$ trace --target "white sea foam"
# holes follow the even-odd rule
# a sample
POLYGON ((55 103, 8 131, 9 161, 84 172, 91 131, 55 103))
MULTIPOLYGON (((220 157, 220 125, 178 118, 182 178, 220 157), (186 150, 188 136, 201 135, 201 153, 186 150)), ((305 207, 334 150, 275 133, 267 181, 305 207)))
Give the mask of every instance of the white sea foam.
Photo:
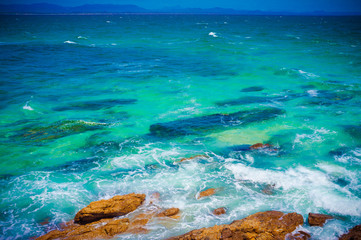
POLYGON ((312 97, 317 97, 318 95, 318 91, 316 90, 308 90, 307 93, 312 97))
POLYGON ((293 148, 295 148, 295 146, 299 144, 299 145, 310 144, 317 142, 322 142, 325 140, 324 135, 333 134, 337 133, 336 132, 328 130, 324 128, 319 128, 321 129, 313 129, 313 133, 309 134, 296 134, 296 136, 293 142, 293 148))
POLYGON ((33 111, 34 110, 29 104, 30 101, 27 101, 25 105, 23 107, 24 111, 25 110, 33 111))
POLYGON ((307 79, 318 78, 319 76, 313 73, 307 72, 304 71, 299 69, 299 70, 296 71, 303 77, 307 79))
POLYGON ((207 35, 214 37, 218 37, 216 33, 214 32, 209 32, 209 34, 207 35))
POLYGON ((357 148, 341 155, 335 155, 334 158, 336 161, 347 164, 353 164, 360 165, 361 163, 361 149, 359 148, 357 148))
POLYGON ((69 44, 78 44, 76 42, 67 40, 68 41, 64 41, 64 43, 69 44))
POLYGON ((240 164, 227 164, 226 167, 228 169, 233 173, 235 178, 244 181, 250 181, 256 183, 269 184, 282 191, 285 198, 290 197, 296 199, 294 208, 298 209, 297 205, 302 205, 304 201, 313 202, 314 207, 325 209, 331 213, 356 216, 361 216, 361 200, 355 196, 352 195, 348 189, 339 186, 331 181, 325 173, 316 170, 312 170, 302 166, 285 170, 267 170, 254 168, 240 164))
POLYGON ((76 37, 79 39, 89 39, 87 37, 81 36, 76 37))

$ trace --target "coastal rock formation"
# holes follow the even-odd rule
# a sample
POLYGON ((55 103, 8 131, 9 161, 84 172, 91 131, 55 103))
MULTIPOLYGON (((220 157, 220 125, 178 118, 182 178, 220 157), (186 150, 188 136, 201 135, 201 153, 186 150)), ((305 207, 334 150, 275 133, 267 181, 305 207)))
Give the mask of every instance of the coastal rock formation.
POLYGON ((157 213, 157 217, 171 217, 177 215, 179 212, 179 208, 170 208, 168 209, 167 209, 158 214, 157 213))
POLYGON ((101 200, 90 203, 89 205, 78 212, 75 217, 74 220, 75 223, 84 224, 90 223, 104 218, 111 218, 124 215, 135 210, 142 204, 145 199, 145 194, 136 194, 133 193, 129 194, 120 196, 116 196, 108 200, 101 200))
POLYGON ((196 198, 198 199, 208 196, 214 195, 216 193, 216 189, 212 188, 208 189, 207 189, 199 193, 198 197, 196 198))
POLYGON ((265 212, 260 212, 249 216, 241 220, 237 220, 228 225, 216 225, 212 227, 195 230, 192 231, 180 236, 170 238, 169 240, 193 240, 210 239, 214 240, 218 239, 227 240, 234 240, 238 239, 247 240, 255 239, 270 240, 281 240, 285 239, 286 234, 293 232, 298 226, 303 224, 303 217, 296 213, 291 213, 285 214, 278 211, 269 211, 265 212))
POLYGON ((340 240, 357 240, 361 239, 361 224, 359 225, 358 225, 349 230, 350 231, 346 234, 342 235, 339 239, 340 240))
POLYGON ((216 208, 218 209, 213 210, 213 214, 216 215, 221 215, 226 213, 226 208, 222 207, 220 208, 216 208))
POLYGON ((124 218, 122 219, 104 219, 97 221, 84 225, 73 224, 68 226, 62 231, 58 230, 54 230, 36 239, 37 240, 51 240, 55 239, 70 240, 76 240, 83 239, 81 240, 92 239, 106 239, 111 238, 116 235, 124 232, 128 229, 129 223, 129 218, 124 218))
POLYGON ((286 236, 286 240, 307 240, 311 238, 311 235, 308 233, 304 231, 298 231, 298 232, 290 234, 287 234, 286 236))
POLYGON ((210 158, 206 155, 198 155, 191 157, 187 158, 183 158, 178 162, 181 162, 195 159, 200 158, 204 158, 202 159, 206 158, 210 158))
POLYGON ((269 144, 255 143, 257 144, 255 144, 251 146, 250 145, 250 149, 254 150, 257 149, 269 148, 273 146, 269 144))
POLYGON ((323 214, 309 213, 308 216, 308 222, 310 226, 318 226, 322 227, 326 221, 326 220, 330 219, 334 219, 333 218, 332 216, 323 214))

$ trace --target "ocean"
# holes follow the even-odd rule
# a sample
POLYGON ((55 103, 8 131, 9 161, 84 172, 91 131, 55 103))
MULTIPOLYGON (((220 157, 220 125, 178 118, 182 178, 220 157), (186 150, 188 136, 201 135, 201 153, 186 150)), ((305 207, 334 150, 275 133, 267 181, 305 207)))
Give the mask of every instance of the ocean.
POLYGON ((163 208, 176 207, 181 210, 181 218, 166 225, 153 221, 148 224, 149 233, 142 235, 120 234, 118 239, 163 239, 185 233, 191 230, 221 224, 227 224, 257 212, 271 210, 300 213, 306 219, 309 212, 328 214, 335 217, 322 227, 312 227, 305 223, 302 229, 310 233, 314 239, 327 240, 336 239, 350 228, 361 222, 361 17, 272 16, 200 15, 123 15, 45 16, 0 16, 0 210, 0 239, 26 239, 39 236, 74 218, 75 213, 93 201, 133 192, 147 194, 160 193, 159 206, 163 208), (217 188, 216 195, 197 200, 195 196, 207 188, 217 188), (227 214, 214 217, 212 210, 221 207, 227 208, 227 214), (271 144, 269 148, 254 149, 249 147, 255 143, 271 144), (202 155, 184 162, 180 159, 202 155))

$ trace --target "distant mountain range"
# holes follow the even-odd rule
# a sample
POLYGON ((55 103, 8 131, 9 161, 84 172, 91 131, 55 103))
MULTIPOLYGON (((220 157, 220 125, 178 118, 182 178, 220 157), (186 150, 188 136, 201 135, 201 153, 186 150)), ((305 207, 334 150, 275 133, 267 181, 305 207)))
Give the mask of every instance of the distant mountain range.
POLYGON ((217 8, 168 8, 153 10, 146 9, 135 5, 125 5, 103 4, 89 4, 73 7, 66 7, 53 4, 43 3, 39 3, 35 4, 18 4, 0 5, 0 14, 92 14, 129 13, 142 13, 147 14, 155 13, 163 14, 167 13, 182 14, 222 14, 245 15, 307 15, 322 16, 331 15, 335 16, 346 15, 361 15, 361 12, 307 12, 303 13, 295 12, 277 12, 255 11, 249 11, 215 7, 217 8))

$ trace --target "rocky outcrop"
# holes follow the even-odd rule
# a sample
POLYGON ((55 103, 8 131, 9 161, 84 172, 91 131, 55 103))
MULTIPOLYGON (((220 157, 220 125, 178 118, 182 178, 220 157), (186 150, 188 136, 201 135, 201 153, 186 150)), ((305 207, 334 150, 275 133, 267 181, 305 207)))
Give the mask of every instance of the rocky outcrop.
POLYGON ((361 239, 361 224, 359 225, 358 225, 349 230, 350 231, 346 234, 342 235, 339 239, 340 240, 357 240, 361 239))
POLYGON ((90 223, 85 225, 73 224, 68 225, 63 231, 58 230, 54 230, 36 239, 37 240, 51 240, 55 239, 70 240, 78 240, 83 239, 81 240, 94 239, 106 239, 111 238, 116 235, 124 232, 128 229, 129 223, 129 218, 124 218, 122 219, 104 219, 90 223))
POLYGON ((307 240, 311 238, 311 235, 308 233, 304 231, 297 231, 297 232, 289 234, 286 235, 286 240, 307 240))
POLYGON ((270 148, 273 146, 269 144, 255 143, 257 144, 255 144, 251 146, 250 145, 250 149, 254 150, 257 149, 270 148))
POLYGON ((334 219, 333 218, 332 216, 323 214, 309 213, 308 216, 308 222, 310 226, 318 226, 322 227, 326 221, 326 220, 330 219, 334 219))
POLYGON ((220 208, 216 208, 218 209, 213 210, 213 214, 216 215, 221 215, 226 213, 226 208, 222 207, 220 208))
POLYGON ((73 222, 80 224, 85 224, 93 222, 102 219, 107 218, 111 218, 124 215, 135 210, 142 204, 145 199, 145 194, 136 194, 133 193, 129 194, 120 196, 116 196, 110 199, 97 201, 91 203, 86 207, 80 210, 76 215, 73 222))
POLYGON ((170 208, 168 209, 167 209, 158 214, 157 213, 157 217, 171 217, 177 215, 179 212, 179 208, 170 208))
POLYGON ((216 193, 216 189, 214 188, 210 188, 205 190, 201 192, 200 192, 197 198, 198 199, 208 196, 214 195, 216 193))
POLYGON ((205 159, 206 158, 210 158, 206 155, 198 155, 191 157, 187 158, 183 158, 178 162, 182 162, 196 159, 201 158, 205 159))
POLYGON ((285 214, 278 211, 268 211, 266 212, 260 212, 249 216, 241 220, 235 221, 228 225, 216 225, 212 227, 194 230, 183 235, 171 238, 169 240, 193 240, 210 239, 215 240, 219 239, 226 240, 249 240, 253 239, 272 240, 281 240, 285 239, 286 234, 293 232, 298 226, 303 224, 303 217, 296 213, 291 213, 285 214))

